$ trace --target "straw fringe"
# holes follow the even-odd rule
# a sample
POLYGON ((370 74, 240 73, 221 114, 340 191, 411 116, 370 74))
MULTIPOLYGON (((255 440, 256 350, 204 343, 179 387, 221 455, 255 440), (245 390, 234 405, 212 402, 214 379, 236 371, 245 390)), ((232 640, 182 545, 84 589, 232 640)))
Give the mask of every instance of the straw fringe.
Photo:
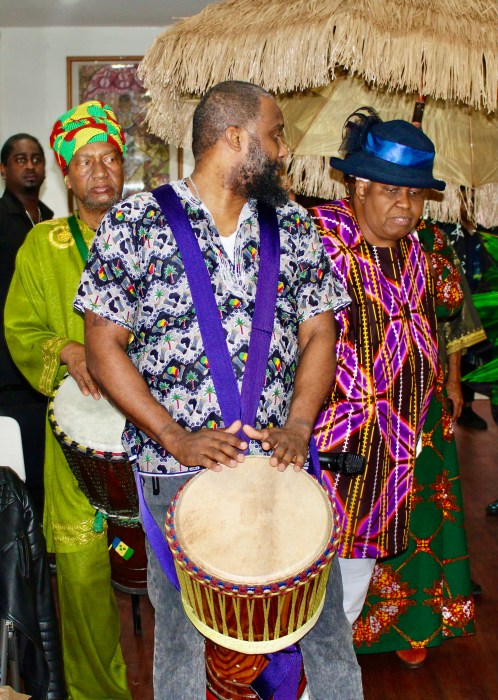
MULTIPOLYGON (((341 174, 329 168, 329 159, 315 156, 294 156, 290 158, 288 176, 292 189, 298 194, 330 200, 343 198, 346 193, 341 174)), ((460 185, 449 183, 443 193, 431 191, 426 204, 426 216, 439 221, 454 222, 460 221, 460 210, 462 199, 460 185)), ((474 213, 477 223, 487 228, 498 225, 498 184, 493 183, 474 189, 474 213)), ((466 188, 466 195, 469 202, 472 192, 471 188, 466 188)))
POLYGON ((498 225, 498 185, 493 183, 476 189, 475 194, 475 206, 477 222, 486 228, 490 228, 498 225))
MULTIPOLYGON (((199 14, 181 21, 156 38, 143 60, 139 72, 151 97, 147 120, 151 131, 173 145, 189 147, 191 142, 191 120, 197 97, 220 80, 241 79, 257 83, 277 94, 329 84, 336 72, 345 69, 361 76, 373 86, 465 102, 479 109, 496 110, 498 94, 498 2, 494 0, 388 0, 307 0, 226 0, 206 7, 199 14)), ((289 175, 296 192, 328 199, 344 196, 344 189, 337 173, 331 177, 327 158, 312 156, 293 156, 289 175)), ((488 185, 476 189, 475 210, 479 223, 485 226, 498 223, 497 185, 488 185)), ((443 220, 459 220, 460 196, 458 184, 449 185, 440 201, 430 201, 431 215, 443 220)))
POLYGON ((434 193, 434 198, 427 201, 429 216, 435 220, 449 222, 459 222, 461 218, 461 201, 471 201, 473 196, 474 205, 472 217, 476 223, 486 228, 490 228, 498 225, 498 184, 494 183, 481 186, 474 189, 468 187, 464 188, 464 194, 463 198, 461 188, 457 185, 449 183, 441 197, 439 193, 434 193))
POLYGON ((330 168, 329 163, 329 159, 315 156, 294 156, 290 158, 288 174, 289 181, 292 188, 296 193, 312 197, 318 197, 330 200, 344 197, 346 194, 342 178, 340 174, 330 168))
POLYGON ((183 94, 200 95, 213 84, 226 79, 242 79, 257 83, 275 93, 328 84, 333 77, 337 63, 378 86, 419 92, 437 98, 459 100, 490 111, 496 108, 498 89, 498 60, 496 54, 498 31, 498 3, 494 0, 401 0, 356 0, 354 4, 345 0, 265 0, 227 0, 206 7, 201 13, 180 22, 156 38, 141 63, 140 74, 153 99, 150 114, 151 125, 158 122, 154 115, 172 87, 183 94))

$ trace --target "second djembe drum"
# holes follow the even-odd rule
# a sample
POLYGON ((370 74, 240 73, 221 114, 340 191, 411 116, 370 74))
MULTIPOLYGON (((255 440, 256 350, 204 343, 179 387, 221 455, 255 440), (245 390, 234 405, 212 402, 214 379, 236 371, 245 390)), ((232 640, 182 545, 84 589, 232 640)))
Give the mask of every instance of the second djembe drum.
POLYGON ((118 589, 129 594, 145 594, 147 587, 147 567, 144 532, 138 521, 139 506, 132 466, 121 444, 121 437, 125 424, 125 418, 104 397, 97 401, 90 396, 83 395, 72 377, 66 376, 55 391, 49 403, 48 419, 79 486, 91 504, 107 523, 107 533, 110 550, 112 584, 118 589), (113 543, 119 541, 134 554, 129 558, 121 557, 113 543))

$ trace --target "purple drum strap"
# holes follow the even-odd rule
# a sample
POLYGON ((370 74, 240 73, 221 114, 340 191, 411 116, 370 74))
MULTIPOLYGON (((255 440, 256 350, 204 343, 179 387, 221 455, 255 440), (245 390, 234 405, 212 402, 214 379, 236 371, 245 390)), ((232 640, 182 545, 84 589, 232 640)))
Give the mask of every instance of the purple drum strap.
POLYGON ((279 652, 265 655, 269 663, 256 679, 251 683, 251 687, 258 695, 261 700, 292 700, 296 700, 301 673, 302 657, 299 647, 294 644, 279 652))
MULTIPOLYGON (((248 356, 240 395, 220 316, 205 261, 187 215, 177 195, 170 185, 164 185, 152 191, 161 208, 175 237, 182 259, 192 297, 209 366, 225 427, 240 419, 242 423, 253 426, 263 387, 274 321, 280 263, 280 240, 277 216, 274 209, 258 203, 258 217, 260 228, 260 263, 248 356)), ((241 439, 247 440, 247 436, 240 432, 241 439)))
POLYGON ((140 512, 143 526, 150 544, 164 572, 172 585, 180 592, 180 587, 178 577, 175 568, 173 556, 163 533, 154 519, 145 501, 143 490, 142 478, 139 471, 135 469, 135 476, 137 488, 140 512))
POLYGON ((248 356, 243 378, 241 394, 242 409, 241 414, 242 425, 254 426, 258 407, 263 389, 274 323, 280 265, 280 242, 278 222, 275 210, 258 202, 258 217, 260 228, 260 264, 248 356))
POLYGON ((314 435, 312 435, 310 439, 309 448, 309 458, 310 456, 308 473, 316 479, 321 484, 321 470, 318 451, 314 435))

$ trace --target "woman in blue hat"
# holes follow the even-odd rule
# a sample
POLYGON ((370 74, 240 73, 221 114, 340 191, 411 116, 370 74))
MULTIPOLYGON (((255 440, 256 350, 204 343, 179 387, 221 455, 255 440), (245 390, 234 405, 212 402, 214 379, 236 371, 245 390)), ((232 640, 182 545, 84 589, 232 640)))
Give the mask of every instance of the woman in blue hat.
POLYGON ((310 210, 336 273, 352 298, 352 304, 336 314, 338 336, 336 376, 327 403, 317 421, 315 432, 325 479, 341 518, 342 534, 339 554, 344 588, 344 608, 352 624, 362 609, 376 559, 396 555, 406 549, 412 497, 412 479, 417 448, 435 380, 437 364, 436 322, 433 283, 430 267, 415 231, 423 210, 427 188, 444 189, 445 183, 432 177, 434 146, 428 137, 410 123, 400 120, 382 122, 372 109, 365 114, 356 113, 347 121, 342 149, 346 158, 331 158, 331 165, 350 177, 351 198, 329 203, 310 210))
MULTIPOLYGON (((470 578, 456 447, 451 424, 451 412, 444 386, 444 375, 441 366, 423 428, 423 449, 416 462, 411 499, 414 511, 411 517, 407 551, 379 562, 375 568, 366 603, 354 629, 354 641, 358 653, 396 651, 406 665, 417 668, 424 660, 427 646, 439 645, 444 638, 473 633, 473 605, 470 593, 470 578)), ((339 168, 347 173, 353 169, 363 177, 377 167, 377 177, 392 179, 396 182, 416 182, 428 186, 433 176, 414 171, 424 169, 424 157, 398 147, 384 135, 396 136, 397 141, 405 140, 397 146, 418 146, 417 150, 432 150, 430 140, 410 124, 395 122, 383 124, 371 110, 367 115, 355 116, 348 126, 345 148, 357 153, 363 148, 368 155, 357 155, 353 161, 338 161, 339 168), (376 163, 372 158, 386 161, 376 163), (405 168, 412 168, 413 176, 405 168)), ((440 343, 452 354, 452 326, 458 325, 463 298, 454 254, 438 228, 421 223, 418 227, 418 238, 431 257, 432 276, 435 277, 437 313, 440 343)), ((370 236, 370 227, 382 224, 378 237, 393 234, 392 217, 400 208, 399 203, 391 209, 380 207, 375 188, 371 188, 366 208, 368 220, 365 238, 370 236), (379 210, 384 212, 384 218, 374 216, 379 210)), ((369 559, 345 565, 346 601, 352 594, 347 578, 348 567, 365 566, 368 575, 369 559)), ((348 182, 352 191, 351 210, 354 215, 357 180, 352 176, 348 182)), ((439 190, 444 184, 435 180, 432 185, 439 190)), ((348 223, 343 213, 340 222, 344 226, 348 223)), ((366 209, 360 201, 360 218, 366 209)), ((407 235, 417 240, 413 231, 407 235)), ((326 226, 332 228, 327 216, 326 226)), ((391 372, 397 367, 392 362, 391 372)), ((358 615, 358 602, 354 610, 358 615)))

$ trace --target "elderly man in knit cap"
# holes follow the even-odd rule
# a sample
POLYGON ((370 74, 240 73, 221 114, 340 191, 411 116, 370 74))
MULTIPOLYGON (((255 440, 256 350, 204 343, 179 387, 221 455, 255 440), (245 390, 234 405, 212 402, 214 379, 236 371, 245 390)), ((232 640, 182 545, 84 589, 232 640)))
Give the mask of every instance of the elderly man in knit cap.
MULTIPOLYGON (((67 187, 73 194, 78 208, 74 215, 37 224, 28 235, 17 256, 15 272, 8 295, 5 312, 6 339, 14 361, 33 387, 42 394, 51 395, 55 387, 67 372, 74 378, 83 394, 99 399, 99 393, 86 368, 83 319, 73 308, 73 301, 89 248, 103 215, 121 198, 123 183, 123 156, 126 150, 123 132, 112 110, 101 102, 90 101, 69 110, 55 123, 50 140, 67 187)), ((126 679, 126 669, 119 644, 120 628, 118 610, 110 582, 110 569, 106 533, 93 530, 95 511, 77 484, 61 449, 47 422, 45 460, 45 499, 44 528, 49 551, 56 553, 57 571, 66 680, 71 700, 127 700, 131 698, 126 679)))

